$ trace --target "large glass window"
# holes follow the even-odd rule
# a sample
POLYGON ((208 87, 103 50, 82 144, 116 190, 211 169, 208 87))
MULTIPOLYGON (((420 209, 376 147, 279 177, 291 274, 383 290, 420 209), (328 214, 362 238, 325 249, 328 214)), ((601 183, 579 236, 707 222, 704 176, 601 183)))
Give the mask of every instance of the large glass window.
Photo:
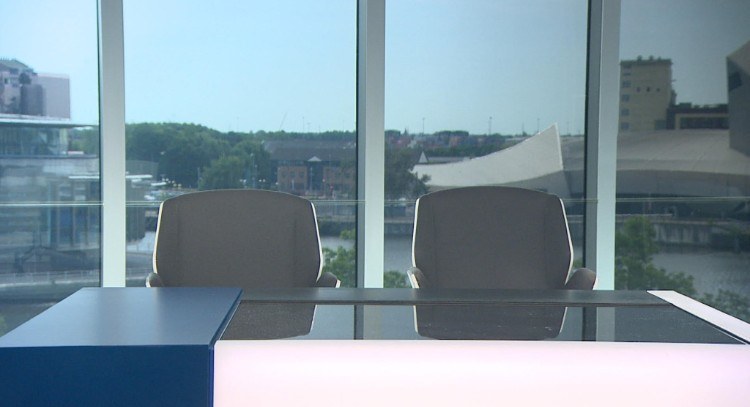
POLYGON ((125 1, 126 120, 128 189, 128 234, 127 285, 142 286, 150 268, 159 203, 166 198, 198 190, 234 188, 255 188, 287 192, 310 199, 315 203, 328 270, 337 275, 345 287, 355 285, 354 243, 356 184, 355 106, 356 102, 356 2, 343 0, 320 2, 297 0, 271 1, 161 2, 125 1))
POLYGON ((100 282, 100 188, 99 171, 97 15, 96 4, 88 0, 63 1, 4 2, 0 19, 3 33, 0 40, 0 335, 13 328, 83 286, 98 286, 100 282))
MULTIPOLYGON (((316 203, 328 268, 347 285, 354 285, 356 180, 355 90, 357 2, 344 0, 313 2, 303 0, 192 2, 130 0, 124 2, 127 128, 127 284, 142 287, 151 262, 159 203, 169 197, 192 191, 221 188, 260 188, 298 194, 316 203)), ((576 259, 582 255, 584 190, 584 122, 588 2, 584 0, 482 1, 387 1, 385 59, 385 287, 405 286, 403 272, 410 264, 415 199, 428 191, 470 185, 513 185, 560 194, 568 212, 576 259)), ((616 287, 622 289, 674 289, 750 321, 750 112, 749 95, 750 9, 744 0, 622 0, 618 137, 616 287)), ((99 156, 96 4, 84 0, 66 1, 8 2, 0 14, 0 262, 0 334, 82 286, 100 284, 101 250, 99 156)))
POLYGON ((750 322, 750 165, 750 25, 750 8, 745 0, 712 1, 708 0, 624 0, 622 4, 620 53, 621 103, 618 143, 616 267, 616 289, 674 289, 750 322))
POLYGON ((426 192, 449 188, 479 185, 507 185, 541 190, 559 195, 565 202, 577 257, 582 257, 584 184, 583 180, 584 126, 588 3, 582 0, 551 1, 403 1, 386 2, 385 119, 386 167, 385 286, 404 285, 403 273, 411 264, 411 245, 415 200, 426 192))

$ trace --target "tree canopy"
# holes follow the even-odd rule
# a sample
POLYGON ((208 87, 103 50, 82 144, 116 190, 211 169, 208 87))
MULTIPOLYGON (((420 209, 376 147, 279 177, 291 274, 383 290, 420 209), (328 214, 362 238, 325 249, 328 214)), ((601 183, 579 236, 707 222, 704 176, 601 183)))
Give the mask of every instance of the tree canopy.
POLYGON ((386 148, 385 153, 385 195, 386 199, 412 198, 416 198, 428 192, 428 188, 426 184, 429 180, 428 176, 417 177, 411 170, 418 161, 418 151, 410 149, 392 149, 386 148))
POLYGON ((656 267, 652 262, 653 255, 659 252, 655 239, 655 230, 647 218, 641 216, 628 219, 616 233, 616 245, 615 262, 616 266, 615 281, 615 288, 620 289, 640 290, 653 289, 675 290, 689 296, 695 296, 696 292, 693 283, 693 277, 680 272, 668 273, 665 269, 656 267))
POLYGON ((126 126, 126 152, 128 159, 149 161, 158 163, 158 173, 185 187, 192 188, 197 187, 200 175, 200 171, 214 160, 227 153, 229 149, 229 143, 221 138, 221 133, 201 125, 173 123, 139 123, 126 126))
POLYGON ((641 216, 628 219, 616 233, 615 274, 615 289, 644 290, 660 289, 665 290, 673 290, 694 298, 715 308, 750 322, 750 299, 734 291, 719 289, 717 293, 708 293, 698 296, 693 277, 680 272, 668 272, 664 269, 655 266, 652 261, 653 255, 660 252, 655 238, 656 234, 652 224, 646 217, 641 216))
MULTIPOLYGON (((129 160, 138 160, 156 163, 158 176, 186 188, 214 189, 219 188, 272 188, 277 179, 269 153, 263 147, 263 142, 275 140, 354 140, 354 132, 332 131, 317 133, 256 132, 252 133, 231 132, 223 133, 201 125, 180 123, 139 123, 126 125, 126 153, 129 160)), ((387 199, 415 198, 427 192, 427 177, 417 177, 411 171, 418 158, 419 151, 411 149, 387 149, 385 160, 386 195, 387 199)), ((339 164, 345 170, 355 165, 350 161, 344 161, 339 164)), ((87 149, 92 149, 96 146, 86 144, 87 149)))
MULTIPOLYGON (((335 275, 341 282, 342 287, 356 287, 356 250, 353 248, 346 248, 339 245, 336 249, 332 249, 324 247, 323 252, 325 260, 324 272, 329 272, 335 275)), ((383 286, 386 288, 402 288, 407 287, 406 273, 395 270, 389 270, 384 272, 383 286)), ((340 237, 345 240, 354 240, 354 230, 345 230, 341 232, 340 237)))

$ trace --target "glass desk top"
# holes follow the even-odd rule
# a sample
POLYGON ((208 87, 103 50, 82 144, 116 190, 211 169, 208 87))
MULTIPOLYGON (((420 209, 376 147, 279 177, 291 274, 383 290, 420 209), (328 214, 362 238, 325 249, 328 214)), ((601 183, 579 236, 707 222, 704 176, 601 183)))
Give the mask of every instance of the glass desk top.
POLYGON ((427 340, 530 340, 744 344, 743 340, 716 326, 647 292, 637 291, 564 291, 520 290, 368 289, 339 288, 335 289, 270 289, 246 291, 222 335, 221 340, 304 339, 427 340))

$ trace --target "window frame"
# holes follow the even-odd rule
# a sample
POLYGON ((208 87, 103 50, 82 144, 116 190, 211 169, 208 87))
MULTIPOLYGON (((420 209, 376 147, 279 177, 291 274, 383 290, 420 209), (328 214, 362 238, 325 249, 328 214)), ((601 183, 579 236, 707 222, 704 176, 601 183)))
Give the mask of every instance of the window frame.
MULTIPOLYGON (((619 48, 620 0, 589 0, 586 107, 585 193, 586 197, 584 248, 584 264, 598 271, 599 289, 614 289, 614 238, 615 216, 616 144, 619 106, 619 48)), ((384 255, 384 140, 385 0, 357 0, 357 139, 358 147, 357 178, 358 182, 357 215, 357 285, 361 287, 382 287, 384 255)), ((123 0, 98 0, 99 18, 99 35, 102 209, 102 259, 101 286, 124 287, 126 263, 125 126, 123 0)))

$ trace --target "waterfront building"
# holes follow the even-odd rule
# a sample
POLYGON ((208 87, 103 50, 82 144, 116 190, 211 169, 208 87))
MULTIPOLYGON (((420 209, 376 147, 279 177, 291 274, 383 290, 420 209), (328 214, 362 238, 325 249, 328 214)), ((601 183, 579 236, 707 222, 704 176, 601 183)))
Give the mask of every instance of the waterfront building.
POLYGON ((275 169, 277 186, 279 191, 308 196, 336 196, 340 198, 354 196, 356 183, 356 171, 352 165, 356 156, 355 144, 351 141, 345 140, 286 140, 268 141, 264 143, 264 148, 269 152, 272 165, 275 169))
POLYGON ((99 261, 100 231, 100 207, 96 202, 100 201, 99 156, 69 150, 71 132, 86 126, 65 121, 24 118, 16 119, 0 115, 0 202, 17 204, 0 211, 0 272, 14 272, 21 273, 39 271, 97 269, 99 261), (42 205, 41 202, 54 202, 54 205, 42 205))

